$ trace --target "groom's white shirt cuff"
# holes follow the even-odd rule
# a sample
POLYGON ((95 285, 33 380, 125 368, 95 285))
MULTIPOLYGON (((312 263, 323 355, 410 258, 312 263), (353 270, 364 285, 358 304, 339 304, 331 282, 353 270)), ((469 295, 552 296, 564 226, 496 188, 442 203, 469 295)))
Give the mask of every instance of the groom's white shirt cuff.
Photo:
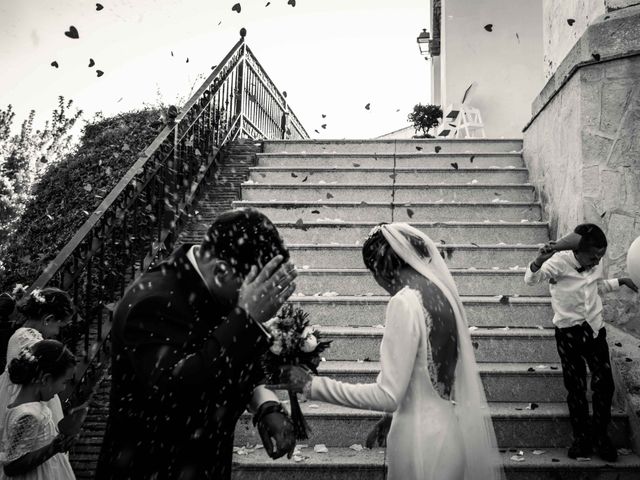
MULTIPOLYGON (((267 388, 263 385, 259 385, 254 389, 251 401, 248 406, 248 408, 251 413, 255 413, 262 404, 268 401, 274 401, 279 403, 279 399, 275 393, 267 388)), ((195 257, 195 250, 196 246, 192 246, 187 253, 187 257, 190 262, 204 283, 206 284, 206 280, 198 267, 195 257)), ((262 330, 267 338, 271 340, 271 336, 259 322, 255 322, 262 330)))
POLYGON ((276 394, 263 385, 259 385, 254 389, 252 398, 248 406, 249 411, 252 413, 256 413, 259 407, 264 403, 269 401, 280 402, 276 394))

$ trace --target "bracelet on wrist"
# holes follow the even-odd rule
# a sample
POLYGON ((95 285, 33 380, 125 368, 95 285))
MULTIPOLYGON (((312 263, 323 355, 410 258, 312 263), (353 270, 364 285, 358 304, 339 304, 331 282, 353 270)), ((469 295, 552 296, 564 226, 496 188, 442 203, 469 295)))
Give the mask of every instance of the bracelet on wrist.
POLYGON ((262 421, 262 418, 266 415, 273 413, 281 413, 285 414, 284 408, 282 406, 279 402, 269 401, 262 404, 258 409, 256 413, 253 418, 253 425, 255 426, 262 421))

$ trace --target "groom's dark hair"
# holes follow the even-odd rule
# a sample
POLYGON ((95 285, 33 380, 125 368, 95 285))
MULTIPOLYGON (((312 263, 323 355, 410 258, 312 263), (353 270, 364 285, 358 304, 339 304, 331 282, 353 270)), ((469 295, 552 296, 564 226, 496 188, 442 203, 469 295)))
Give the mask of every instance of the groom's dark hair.
POLYGON ((246 276, 254 264, 260 269, 273 258, 281 254, 286 262, 289 258, 289 254, 279 233, 274 225, 264 214, 253 208, 243 208, 227 211, 218 216, 210 227, 201 246, 202 253, 207 253, 222 260, 228 261, 238 275, 246 276))

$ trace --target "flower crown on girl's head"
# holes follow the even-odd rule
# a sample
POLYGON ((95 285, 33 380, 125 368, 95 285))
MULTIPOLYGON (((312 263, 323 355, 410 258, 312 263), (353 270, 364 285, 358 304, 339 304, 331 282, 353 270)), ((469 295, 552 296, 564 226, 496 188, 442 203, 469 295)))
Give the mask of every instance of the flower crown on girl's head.
POLYGON ((42 293, 41 289, 34 289, 31 293, 31 295, 37 303, 44 304, 46 303, 46 299, 42 293))
POLYGON ((20 284, 16 284, 12 291, 11 296, 15 299, 13 300, 18 300, 23 297, 26 293, 28 288, 26 285, 20 284))
POLYGON ((25 359, 28 363, 33 363, 37 362, 37 358, 35 356, 32 352, 30 347, 25 347, 20 351, 19 356, 19 357, 25 359))

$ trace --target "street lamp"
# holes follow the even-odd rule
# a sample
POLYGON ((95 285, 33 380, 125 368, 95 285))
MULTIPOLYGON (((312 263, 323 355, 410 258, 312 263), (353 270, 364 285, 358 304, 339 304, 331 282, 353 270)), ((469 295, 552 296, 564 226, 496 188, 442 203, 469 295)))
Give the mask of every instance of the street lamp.
POLYGON ((417 41, 421 55, 422 55, 428 58, 430 51, 430 33, 424 28, 417 38, 417 41))

